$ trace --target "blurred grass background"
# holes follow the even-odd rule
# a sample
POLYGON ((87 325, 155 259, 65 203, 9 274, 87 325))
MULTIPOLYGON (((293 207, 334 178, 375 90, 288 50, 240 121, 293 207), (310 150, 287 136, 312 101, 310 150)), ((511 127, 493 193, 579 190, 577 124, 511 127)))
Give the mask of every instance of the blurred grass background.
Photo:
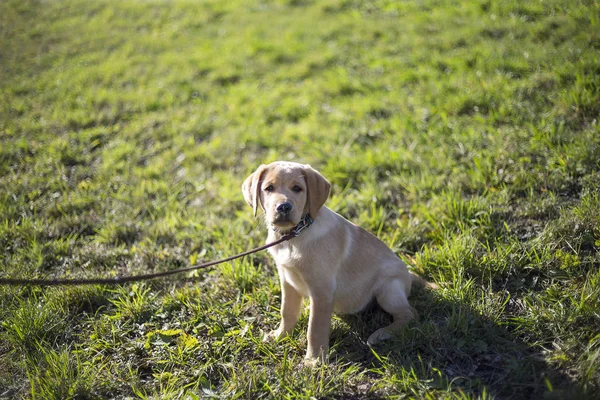
POLYGON ((395 339, 370 350, 365 338, 388 317, 377 311, 333 320, 331 363, 312 370, 298 367, 305 351, 307 314, 292 337, 274 346, 261 343, 261 334, 278 324, 279 288, 272 261, 264 253, 180 280, 160 281, 120 288, 0 288, 0 397, 49 398, 384 398, 593 398, 599 389, 600 189, 600 8, 595 1, 367 1, 353 0, 227 1, 4 1, 0 3, 0 258, 3 276, 37 277, 129 274, 176 268, 252 248, 265 240, 264 226, 252 217, 240 193, 241 182, 258 164, 280 159, 310 163, 334 183, 328 206, 376 234, 420 273, 444 286, 439 292, 414 294, 410 299, 422 315, 395 339))

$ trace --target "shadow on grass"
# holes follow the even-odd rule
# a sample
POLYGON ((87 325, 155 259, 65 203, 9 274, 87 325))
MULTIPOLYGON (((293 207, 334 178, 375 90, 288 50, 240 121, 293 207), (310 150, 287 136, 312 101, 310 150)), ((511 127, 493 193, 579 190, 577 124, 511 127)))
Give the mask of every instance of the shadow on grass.
POLYGON ((474 397, 506 399, 534 399, 591 398, 591 394, 587 393, 564 372, 550 366, 545 360, 541 351, 530 346, 507 327, 490 320, 464 302, 446 300, 434 292, 421 289, 411 295, 411 303, 420 313, 420 320, 411 322, 392 339, 379 344, 370 349, 365 340, 375 330, 390 323, 392 318, 375 304, 361 313, 339 317, 348 326, 333 326, 330 343, 332 347, 331 359, 340 362, 358 363, 368 370, 374 380, 383 379, 396 381, 399 392, 403 392, 404 382, 408 388, 411 380, 418 381, 423 390, 458 391, 474 397))

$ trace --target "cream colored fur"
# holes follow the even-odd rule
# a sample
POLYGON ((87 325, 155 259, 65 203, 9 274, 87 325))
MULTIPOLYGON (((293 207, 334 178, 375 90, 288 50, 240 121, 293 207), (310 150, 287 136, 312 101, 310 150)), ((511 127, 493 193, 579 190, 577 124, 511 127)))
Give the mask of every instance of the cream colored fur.
POLYGON ((300 316, 303 298, 308 297, 310 301, 307 360, 325 359, 327 353, 332 313, 355 313, 375 299, 383 309, 393 316, 393 323, 372 333, 367 342, 371 345, 391 336, 392 332, 413 318, 415 314, 407 299, 413 282, 424 283, 423 279, 411 274, 404 263, 382 241, 323 205, 329 194, 330 184, 323 176, 309 166, 290 162, 277 162, 267 165, 262 165, 246 179, 242 187, 246 202, 257 212, 259 207, 264 210, 266 222, 269 228, 267 242, 272 242, 297 225, 304 214, 309 212, 314 222, 301 236, 268 249, 276 262, 282 291, 281 322, 278 328, 270 333, 267 338, 277 339, 292 332, 300 316), (283 216, 277 210, 278 205, 288 202, 291 206, 290 213, 283 216))

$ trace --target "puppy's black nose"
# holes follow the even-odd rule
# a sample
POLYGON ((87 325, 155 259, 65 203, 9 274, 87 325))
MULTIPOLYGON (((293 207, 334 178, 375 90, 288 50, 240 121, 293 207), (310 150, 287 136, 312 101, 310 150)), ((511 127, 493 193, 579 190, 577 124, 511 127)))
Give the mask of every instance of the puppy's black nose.
POLYGON ((279 204, 276 209, 278 213, 284 214, 288 214, 291 211, 292 207, 291 203, 289 202, 286 202, 279 204))

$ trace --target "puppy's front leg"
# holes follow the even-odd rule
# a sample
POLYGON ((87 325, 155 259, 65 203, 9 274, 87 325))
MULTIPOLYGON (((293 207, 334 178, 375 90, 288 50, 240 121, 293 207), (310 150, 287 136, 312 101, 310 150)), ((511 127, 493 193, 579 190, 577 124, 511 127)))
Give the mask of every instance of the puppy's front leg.
POLYGON ((310 300, 310 311, 308 331, 308 346, 306 359, 310 361, 319 360, 324 361, 327 355, 330 327, 333 310, 333 300, 332 296, 326 295, 318 295, 320 296, 311 295, 310 300))
POLYGON ((282 277, 280 279, 282 294, 282 300, 280 312, 281 314, 281 321, 277 330, 270 332, 267 338, 279 339, 284 336, 291 333, 298 322, 301 310, 302 302, 302 295, 300 294, 282 277))

